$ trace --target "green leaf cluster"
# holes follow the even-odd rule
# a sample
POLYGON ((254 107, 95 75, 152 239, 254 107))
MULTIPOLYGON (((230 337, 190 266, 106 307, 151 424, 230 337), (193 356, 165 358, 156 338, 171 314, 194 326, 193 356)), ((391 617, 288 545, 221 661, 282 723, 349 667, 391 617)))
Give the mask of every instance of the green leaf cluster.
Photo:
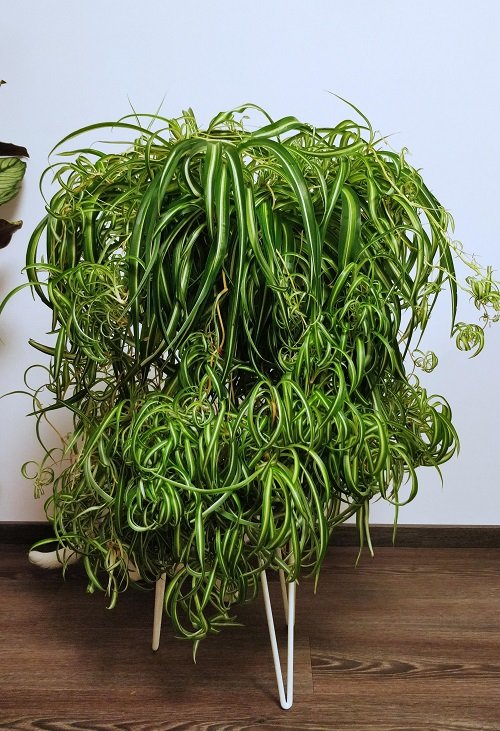
MULTIPOLYGON (((419 466, 438 467, 457 451, 458 441, 446 399, 427 393, 415 374, 415 364, 429 370, 436 365, 436 356, 416 350, 440 291, 447 286, 451 295, 451 330, 463 350, 482 346, 473 327, 455 323, 458 291, 453 256, 466 257, 448 237, 452 219, 402 153, 391 152, 363 117, 361 124, 348 118, 332 127, 313 127, 290 116, 274 122, 264 111, 264 125, 255 131, 246 130, 244 114, 259 108, 248 105, 219 115, 203 129, 190 109, 177 119, 144 116, 91 126, 64 138, 64 146, 78 134, 111 128, 134 139, 124 151, 88 147, 64 153, 64 160, 50 168, 58 187, 30 241, 27 257, 28 284, 52 312, 55 346, 31 343, 50 358, 45 387, 54 400, 43 407, 41 389, 34 396, 39 426, 55 407, 71 409, 74 429, 64 441, 61 465, 50 447, 34 474, 38 491, 51 482, 54 490, 46 505, 59 541, 83 554, 90 587, 108 591, 112 604, 129 583, 129 561, 139 569, 142 585, 152 585, 164 571, 169 575, 165 607, 178 634, 196 641, 234 621, 234 606, 255 598, 262 567, 281 568, 289 581, 305 573, 318 577, 332 530, 349 516, 356 515, 362 544, 369 540, 369 503, 380 497, 399 507, 417 495, 419 466)), ((467 259, 474 272, 475 302, 487 313, 498 302, 498 285, 467 259)))

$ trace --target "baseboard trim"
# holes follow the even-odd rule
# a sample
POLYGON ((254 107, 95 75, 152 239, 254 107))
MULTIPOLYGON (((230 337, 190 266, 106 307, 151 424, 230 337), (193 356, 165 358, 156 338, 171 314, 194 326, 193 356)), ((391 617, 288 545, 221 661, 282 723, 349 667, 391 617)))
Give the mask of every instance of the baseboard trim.
POLYGON ((31 545, 40 540, 54 536, 52 527, 47 521, 42 522, 0 522, 0 544, 31 545))
MULTIPOLYGON (((409 548, 500 548, 500 525, 399 525, 397 531, 395 543, 396 547, 409 548)), ((0 522, 0 544, 31 545, 41 539, 54 537, 50 524, 46 522, 0 522)), ((351 547, 359 545, 358 533, 355 525, 345 524, 338 527, 332 535, 331 545, 351 547)), ((370 529, 372 541, 375 548, 393 545, 393 525, 374 524, 370 529)))
MULTIPOLYGON (((500 525, 403 525, 397 527, 394 545, 398 547, 408 548, 500 548, 500 525)), ((332 535, 332 544, 342 546, 359 546, 358 532, 355 525, 341 525, 332 535)), ((373 524, 370 528, 370 534, 374 548, 393 545, 393 525, 373 524)))

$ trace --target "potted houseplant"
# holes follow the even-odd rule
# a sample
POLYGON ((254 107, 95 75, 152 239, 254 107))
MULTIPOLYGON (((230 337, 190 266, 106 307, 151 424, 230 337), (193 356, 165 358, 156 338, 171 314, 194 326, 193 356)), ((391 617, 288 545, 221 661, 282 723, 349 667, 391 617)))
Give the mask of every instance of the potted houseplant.
POLYGON ((63 147, 81 133, 112 127, 133 140, 124 150, 82 147, 51 167, 57 189, 29 243, 26 269, 30 288, 51 311, 55 344, 31 343, 50 358, 46 390, 48 404, 37 390, 34 410, 39 420, 60 407, 73 412, 73 431, 64 441, 61 465, 54 464, 54 453, 49 449, 36 474, 36 489, 54 483, 46 504, 64 564, 70 553, 83 557, 90 588, 108 592, 111 607, 131 582, 153 585, 163 573, 168 577, 165 605, 176 632, 196 642, 234 620, 234 606, 256 596, 260 572, 267 566, 283 570, 290 582, 302 572, 318 576, 332 530, 348 517, 356 514, 361 542, 369 543, 369 502, 380 495, 398 507, 416 496, 418 466, 438 467, 455 453, 458 441, 446 399, 428 395, 415 374, 415 366, 430 370, 437 359, 417 348, 442 288, 451 292, 451 333, 460 349, 480 352, 485 324, 499 313, 499 290, 490 270, 483 271, 449 239, 450 217, 403 154, 390 151, 363 116, 361 124, 347 119, 330 128, 315 128, 290 116, 275 122, 263 111, 250 105, 216 116, 206 128, 200 128, 191 109, 176 119, 141 117, 93 125, 63 139, 63 147), (458 287, 469 290, 484 318, 482 325, 456 322, 458 287), (453 265, 457 254, 472 268, 466 284, 458 285, 453 265), (264 114, 264 126, 247 132, 242 115, 250 109, 264 114))
MULTIPOLYGON (((18 194, 21 183, 25 173, 26 163, 20 158, 29 156, 25 147, 19 146, 12 143, 0 142, 0 206, 6 204, 18 194)), ((22 226, 22 221, 9 221, 0 217, 0 249, 6 247, 10 241, 13 233, 22 226)), ((7 82, 0 80, 0 87, 7 82)))

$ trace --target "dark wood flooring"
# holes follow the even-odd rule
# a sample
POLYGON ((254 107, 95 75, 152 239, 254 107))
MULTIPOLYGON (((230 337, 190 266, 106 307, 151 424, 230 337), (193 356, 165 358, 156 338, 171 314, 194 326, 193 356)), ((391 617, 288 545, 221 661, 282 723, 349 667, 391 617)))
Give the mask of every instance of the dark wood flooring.
MULTIPOLYGON (((64 582, 58 572, 44 572, 28 564, 23 546, 0 546, 0 729, 59 731, 153 731, 180 730, 219 731, 287 729, 313 731, 500 731, 500 549, 376 548, 375 559, 366 554, 355 569, 356 548, 333 547, 325 564, 316 597, 311 582, 303 581, 298 592, 298 614, 296 632, 295 703, 289 712, 279 707, 262 600, 239 611, 245 628, 232 628, 202 643, 194 666, 190 644, 176 639, 165 621, 160 649, 155 655, 150 650, 153 594, 127 591, 114 610, 107 610, 103 595, 87 595, 81 569, 74 570, 64 582)), ((279 619, 279 585, 273 581, 271 589, 279 619)), ((284 626, 280 619, 280 639, 284 640, 284 626)))

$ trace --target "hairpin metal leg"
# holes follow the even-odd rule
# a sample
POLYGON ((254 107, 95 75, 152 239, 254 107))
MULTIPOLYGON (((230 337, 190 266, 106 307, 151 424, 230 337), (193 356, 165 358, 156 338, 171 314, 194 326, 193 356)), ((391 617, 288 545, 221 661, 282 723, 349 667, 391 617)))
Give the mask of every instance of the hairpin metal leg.
MULTIPOLYGON (((286 624, 288 625, 288 593, 287 584, 285 578, 285 574, 283 568, 278 570, 281 589, 284 611, 286 624)), ((275 551, 280 559, 282 558, 282 552, 280 547, 275 551)))
POLYGON ((285 610, 287 614, 288 633, 287 654, 287 686, 285 691, 272 610, 271 602, 269 592, 266 572, 262 570, 261 577, 265 607, 275 671, 278 688, 279 698, 281 707, 286 710, 290 709, 293 703, 293 690, 294 634, 295 612, 296 582, 290 582, 287 591, 285 581, 280 578, 283 594, 285 610))
POLYGON ((159 647, 162 621, 164 607, 163 606, 165 593, 166 579, 166 573, 163 573, 160 578, 156 581, 155 594, 154 619, 153 626, 152 647, 153 651, 157 651, 159 647))
MULTIPOLYGON (((294 634, 296 590, 296 582, 290 582, 287 589, 284 573, 281 569, 279 573, 285 614, 288 627, 286 695, 284 684, 272 610, 266 572, 262 570, 261 577, 265 607, 279 697, 281 707, 286 710, 291 708, 293 701, 293 694, 294 634)), ((153 652, 159 648, 166 581, 165 573, 156 581, 152 646, 153 652)))

